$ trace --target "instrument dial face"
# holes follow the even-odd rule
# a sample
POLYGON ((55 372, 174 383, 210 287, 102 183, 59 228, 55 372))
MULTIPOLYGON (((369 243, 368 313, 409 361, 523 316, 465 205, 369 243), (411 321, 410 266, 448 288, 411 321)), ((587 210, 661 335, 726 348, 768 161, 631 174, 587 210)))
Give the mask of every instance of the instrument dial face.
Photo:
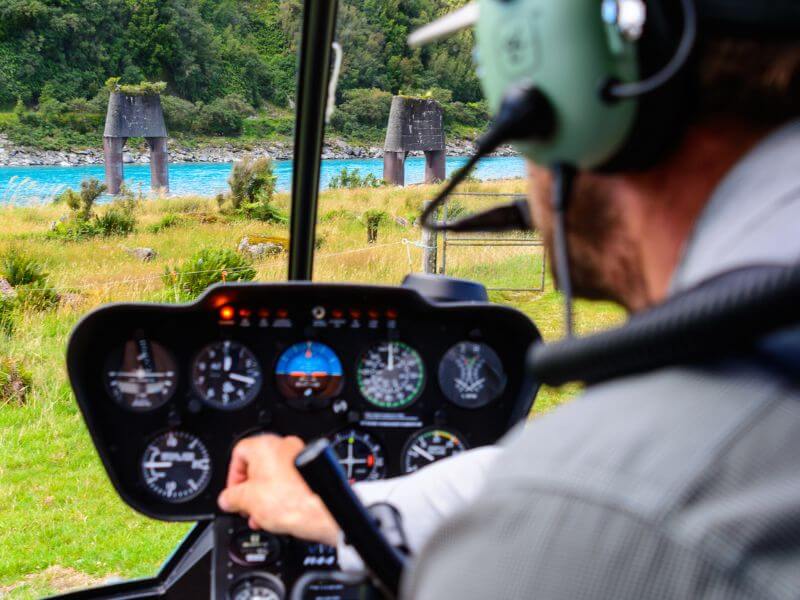
POLYGON ((106 363, 105 376, 106 387, 111 396, 123 407, 136 412, 144 412, 156 409, 162 406, 174 395, 177 385, 177 368, 174 358, 162 345, 144 338, 128 340, 122 347, 111 353, 106 363))
POLYGON ((368 433, 353 429, 349 429, 338 433, 332 438, 332 447, 348 479, 351 483, 368 480, 375 480, 383 478, 385 473, 385 461, 383 451, 379 443, 368 433))
POLYGON ((459 407, 470 409, 480 408, 487 405, 499 397, 505 389, 507 378, 500 359, 494 350, 484 343, 464 342, 457 344, 448 350, 440 363, 438 375, 440 387, 447 398, 459 407))
POLYGON ((269 564, 277 560, 280 553, 280 543, 277 537, 265 531, 256 531, 246 528, 236 533, 231 541, 230 554, 234 561, 245 566, 256 566, 269 564))
POLYGON ((402 342, 381 342, 371 347, 360 359, 357 370, 358 386, 365 399, 377 407, 387 409, 403 409, 415 401, 423 389, 425 374, 423 361, 417 351, 402 342))
POLYGON ((310 403, 328 400, 340 393, 343 383, 343 371, 341 363, 335 352, 328 346, 319 342, 307 341, 292 345, 281 354, 276 367, 277 388, 288 401, 298 400, 310 403))
POLYGON ((262 384, 262 372, 258 361, 252 352, 239 342, 227 341, 214 342, 202 349, 194 361, 193 372, 193 387, 204 403, 215 408, 226 410, 235 410, 248 404, 257 396, 262 384))
POLYGON ((412 473, 423 467, 443 459, 463 452, 467 447, 455 433, 444 429, 428 429, 416 434, 407 442, 403 452, 402 464, 404 473, 412 473))
POLYGON ((270 575, 263 574, 250 577, 234 585, 229 594, 230 600, 282 600, 284 596, 282 584, 277 579, 270 575))
POLYGON ((188 501, 202 493, 210 481, 211 473, 210 457, 207 449, 197 436, 180 431, 170 431, 155 438, 146 448, 142 457, 141 466, 144 482, 149 492, 171 503, 180 503, 188 501))

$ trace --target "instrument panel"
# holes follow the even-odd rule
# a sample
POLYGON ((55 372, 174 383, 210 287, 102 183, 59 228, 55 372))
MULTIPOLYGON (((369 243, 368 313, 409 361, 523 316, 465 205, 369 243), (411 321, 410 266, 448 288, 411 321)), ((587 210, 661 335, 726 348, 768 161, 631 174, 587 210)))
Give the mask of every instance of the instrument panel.
POLYGON ((192 305, 119 304, 107 306, 88 315, 75 330, 68 351, 69 374, 77 399, 109 477, 124 500, 138 511, 158 519, 187 521, 213 518, 217 512, 216 497, 223 488, 232 447, 241 438, 263 432, 297 435, 306 440, 328 436, 350 481, 373 480, 413 472, 435 461, 470 448, 495 442, 515 421, 526 416, 537 390, 522 390, 525 351, 540 335, 528 318, 511 308, 481 303, 436 303, 407 288, 306 284, 236 284, 214 287, 192 305))
MULTIPOLYGON (((67 359, 69 376, 81 410, 109 478, 124 501, 142 514, 168 521, 215 520, 213 598, 283 598, 304 572, 336 569, 335 550, 249 529, 239 517, 220 514, 215 501, 224 486, 232 448, 242 438, 267 432, 296 435, 307 441, 327 436, 349 482, 376 480, 414 472, 438 460, 496 441, 529 413, 539 385, 524 378, 525 351, 541 337, 533 323, 516 309, 480 302, 436 302, 409 288, 289 283, 220 285, 189 305, 121 304, 105 306, 84 317, 71 336, 67 359)), ((357 589, 324 579, 319 582, 320 597, 360 597, 357 589)))

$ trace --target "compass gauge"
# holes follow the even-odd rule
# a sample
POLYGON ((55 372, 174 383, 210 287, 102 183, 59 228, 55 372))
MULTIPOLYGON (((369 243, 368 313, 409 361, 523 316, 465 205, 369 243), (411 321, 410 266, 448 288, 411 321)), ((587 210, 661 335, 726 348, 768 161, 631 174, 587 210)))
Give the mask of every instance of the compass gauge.
POLYGON ((494 350, 485 344, 464 341, 455 345, 448 350, 440 363, 438 375, 439 383, 443 393, 451 402, 460 407, 470 409, 476 409, 487 405, 499 397, 505 389, 507 378, 500 359, 494 350))

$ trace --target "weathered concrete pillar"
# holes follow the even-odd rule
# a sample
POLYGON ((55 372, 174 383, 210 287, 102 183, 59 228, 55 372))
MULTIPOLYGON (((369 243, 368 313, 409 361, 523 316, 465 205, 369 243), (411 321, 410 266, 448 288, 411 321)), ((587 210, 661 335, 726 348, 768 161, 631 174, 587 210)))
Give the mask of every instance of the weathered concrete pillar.
POLYGON ((114 137, 104 137, 103 140, 105 171, 105 181, 108 193, 115 195, 119 193, 123 180, 123 155, 126 138, 114 137))
POLYGON ((106 183, 109 193, 118 194, 123 180, 123 149, 126 139, 133 137, 145 137, 151 150, 151 188, 155 190, 163 189, 168 191, 168 169, 167 134, 160 97, 157 93, 125 94, 115 91, 110 94, 104 133, 104 149, 106 169, 106 183))
POLYGON ((398 152, 384 151, 383 180, 392 185, 404 186, 404 172, 405 152, 398 152))
POLYGON ((154 138, 146 138, 150 149, 151 190, 161 193, 169 193, 168 157, 167 140, 162 137, 154 138))
POLYGON ((445 150, 425 151, 425 169, 424 182, 427 184, 432 184, 444 181, 446 177, 446 155, 445 150))
POLYGON ((392 100, 384 147, 384 180, 395 185, 404 185, 404 159, 408 152, 421 151, 426 153, 425 183, 445 180, 445 143, 443 123, 443 110, 436 100, 396 96, 392 100))

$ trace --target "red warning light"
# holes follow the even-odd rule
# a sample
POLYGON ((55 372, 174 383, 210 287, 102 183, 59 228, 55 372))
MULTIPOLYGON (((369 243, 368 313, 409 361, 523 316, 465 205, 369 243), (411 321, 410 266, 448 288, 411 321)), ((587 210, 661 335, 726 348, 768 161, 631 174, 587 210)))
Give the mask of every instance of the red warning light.
POLYGON ((386 317, 391 320, 395 320, 397 318, 398 314, 396 310, 392 309, 388 309, 386 312, 386 317))
POLYGON ((235 311, 233 307, 229 305, 221 307, 219 313, 221 320, 225 321, 229 321, 233 319, 235 315, 235 311))
POLYGON ((267 309, 261 308, 258 312, 258 316, 261 318, 268 318, 270 315, 270 311, 267 309))
POLYGON ((341 319, 343 316, 343 311, 341 310, 335 309, 331 311, 331 313, 332 317, 336 319, 341 319))
POLYGON ((277 317, 281 319, 284 319, 288 317, 288 311, 285 309, 278 309, 276 313, 277 317))
POLYGON ((376 310, 369 310, 368 313, 369 318, 374 320, 379 318, 379 312, 376 310))
POLYGON ((250 309, 246 308, 240 308, 238 312, 240 318, 248 318, 252 315, 252 311, 250 309))
POLYGON ((360 318, 362 314, 360 310, 355 309, 351 309, 349 312, 350 316, 354 319, 358 319, 360 318))

